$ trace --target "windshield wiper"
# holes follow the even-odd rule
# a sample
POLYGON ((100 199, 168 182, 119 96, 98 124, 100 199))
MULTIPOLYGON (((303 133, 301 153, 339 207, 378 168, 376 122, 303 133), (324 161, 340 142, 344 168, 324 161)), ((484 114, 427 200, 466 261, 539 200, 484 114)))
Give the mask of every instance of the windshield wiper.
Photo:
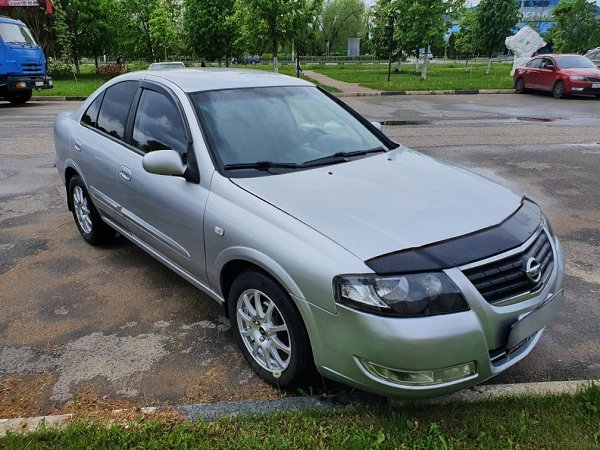
POLYGON ((265 170, 269 170, 273 168, 287 168, 294 169, 302 167, 295 163, 283 163, 267 161, 256 161, 258 162, 246 163, 239 163, 225 164, 224 167, 225 170, 237 170, 250 169, 265 170))
POLYGON ((307 161, 301 164, 301 167, 306 167, 339 163, 346 162, 348 157, 362 156, 374 153, 387 152, 384 148, 379 146, 371 149, 348 152, 339 152, 332 155, 327 156, 307 161))

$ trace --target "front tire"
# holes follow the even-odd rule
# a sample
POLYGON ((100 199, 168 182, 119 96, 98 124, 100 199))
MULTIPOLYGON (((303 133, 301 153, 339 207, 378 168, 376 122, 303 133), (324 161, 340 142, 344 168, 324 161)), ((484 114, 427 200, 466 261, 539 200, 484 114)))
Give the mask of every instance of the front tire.
POLYGON ((515 93, 520 94, 526 93, 525 92, 525 86, 524 81, 522 78, 518 78, 515 83, 515 93))
POLYGON ((5 94, 5 99, 11 103, 15 105, 21 105, 27 103, 31 99, 32 95, 32 90, 26 90, 28 91, 14 92, 5 94))
POLYGON ((279 284, 265 274, 257 271, 244 271, 236 278, 231 287, 228 299, 228 311, 236 342, 244 357, 255 373, 268 383, 287 389, 310 386, 316 373, 309 338, 303 321, 292 300, 279 284))
POLYGON ((75 222, 80 233, 86 242, 92 245, 102 245, 111 242, 115 236, 115 231, 102 221, 97 210, 93 204, 83 181, 78 175, 74 175, 70 180, 68 189, 69 201, 75 222))
POLYGON ((564 82, 559 80, 554 84, 552 92, 555 99, 560 99, 565 97, 565 89, 564 82))

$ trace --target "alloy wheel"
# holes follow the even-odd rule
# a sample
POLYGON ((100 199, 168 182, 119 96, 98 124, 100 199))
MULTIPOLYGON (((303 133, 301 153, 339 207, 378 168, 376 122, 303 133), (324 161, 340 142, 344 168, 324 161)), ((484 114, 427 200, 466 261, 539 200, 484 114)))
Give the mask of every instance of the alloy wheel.
POLYGON ((276 304, 264 293, 255 289, 247 289, 239 296, 236 307, 238 328, 243 341, 252 358, 263 368, 274 374, 283 372, 289 366, 292 354, 291 339, 287 324, 276 304))
POLYGON ((91 214, 88 203, 87 199, 84 194, 83 189, 79 186, 75 186, 73 189, 73 205, 78 223, 82 230, 87 234, 91 233, 92 229, 92 223, 91 214))

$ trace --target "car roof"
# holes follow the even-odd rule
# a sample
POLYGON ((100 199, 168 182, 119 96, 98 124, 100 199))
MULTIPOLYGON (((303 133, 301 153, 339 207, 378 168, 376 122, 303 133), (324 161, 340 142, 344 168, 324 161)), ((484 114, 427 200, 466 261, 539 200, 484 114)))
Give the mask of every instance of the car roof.
POLYGON ((160 81, 161 79, 169 81, 180 87, 186 93, 203 91, 260 87, 291 86, 313 86, 313 84, 298 78, 260 70, 221 68, 188 68, 159 71, 143 71, 131 73, 123 76, 123 79, 143 79, 160 81))
POLYGON ((582 56, 584 55, 574 54, 539 54, 533 57, 532 58, 532 59, 542 57, 551 57, 553 58, 567 56, 571 57, 572 56, 582 56))

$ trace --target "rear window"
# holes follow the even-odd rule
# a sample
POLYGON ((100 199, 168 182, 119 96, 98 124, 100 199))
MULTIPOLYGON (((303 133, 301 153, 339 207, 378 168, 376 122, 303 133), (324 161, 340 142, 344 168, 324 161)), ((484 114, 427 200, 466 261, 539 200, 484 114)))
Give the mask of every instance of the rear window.
POLYGON ((97 127, 97 123, 98 115, 101 103, 105 93, 101 93, 92 103, 88 108, 84 114, 81 121, 83 123, 95 128, 97 127))
POLYGON ((105 92, 98 117, 97 126, 98 129, 118 139, 122 140, 123 138, 130 108, 139 84, 137 81, 126 81, 114 85, 108 88, 105 92))

